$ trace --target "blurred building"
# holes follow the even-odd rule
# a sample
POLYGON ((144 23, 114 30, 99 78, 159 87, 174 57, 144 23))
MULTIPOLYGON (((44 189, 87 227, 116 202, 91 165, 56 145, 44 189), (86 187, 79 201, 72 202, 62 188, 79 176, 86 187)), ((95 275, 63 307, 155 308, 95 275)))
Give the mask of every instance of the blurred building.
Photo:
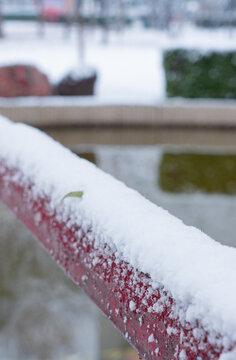
POLYGON ((68 8, 70 8, 70 7, 73 2, 73 0, 2 0, 2 11, 4 15, 4 16, 15 17, 17 16, 20 17, 22 16, 23 18, 27 16, 36 16, 39 8, 46 9, 54 9, 58 11, 58 12, 65 13, 68 8))
POLYGON ((2 11, 5 17, 6 16, 10 16, 14 17, 17 16, 32 16, 36 15, 36 5, 34 1, 35 0, 2 0, 2 11))
POLYGON ((79 8, 83 18, 88 23, 93 24, 100 24, 109 23, 111 27, 119 25, 119 27, 137 21, 141 21, 144 26, 158 28, 168 28, 171 22, 193 21, 200 25, 224 25, 236 23, 236 0, 1 0, 3 16, 10 18, 22 17, 21 18, 37 16, 40 7, 46 11, 56 12, 61 15, 76 14, 79 8))
POLYGON ((198 19, 197 20, 200 24, 208 26, 215 25, 229 25, 227 24, 236 25, 236 0, 199 0, 199 11, 197 15, 198 19))

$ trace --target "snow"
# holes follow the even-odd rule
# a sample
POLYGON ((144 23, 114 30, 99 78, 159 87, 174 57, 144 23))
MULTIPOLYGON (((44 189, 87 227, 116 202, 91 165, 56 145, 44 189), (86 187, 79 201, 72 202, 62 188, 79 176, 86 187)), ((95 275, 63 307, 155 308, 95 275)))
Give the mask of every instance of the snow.
MULTIPOLYGON (((80 225, 85 232, 91 229, 91 237, 96 239, 95 247, 107 243, 111 249, 119 258, 125 260, 140 271, 149 274, 155 289, 157 284, 164 285, 165 290, 176 300, 176 313, 182 320, 192 322, 199 320, 205 330, 209 331, 211 342, 217 341, 217 333, 223 334, 223 342, 229 348, 236 340, 236 313, 235 308, 236 286, 236 249, 219 244, 196 228, 184 225, 182 221, 171 215, 166 211, 147 200, 139 194, 85 160, 79 158, 68 150, 41 132, 23 124, 15 124, 1 117, 0 122, 0 158, 11 167, 18 169, 24 176, 16 175, 13 181, 34 184, 32 191, 35 197, 42 196, 51 198, 50 210, 56 209, 59 220, 66 221, 70 215, 70 221, 67 226, 80 225), (68 198, 61 202, 62 197, 67 193, 73 191, 84 191, 82 199, 68 198)), ((156 310, 160 312, 160 306, 168 297, 163 295, 159 301, 156 310)), ((135 311, 136 305, 134 301, 130 301, 129 306, 131 311, 135 311)), ((36 221, 40 221, 37 215, 36 221)))
MULTIPOLYGON (((133 45, 125 42, 126 34, 113 35, 109 44, 105 45, 101 43, 101 34, 98 30, 96 33, 87 31, 86 40, 85 60, 86 66, 97 70, 98 76, 98 80, 96 90, 97 95, 102 98, 111 97, 115 98, 118 97, 126 98, 124 96, 150 99, 155 97, 163 96, 162 92, 164 88, 164 78, 161 70, 161 55, 153 44, 147 45, 142 42, 138 45, 134 43, 133 45)), ((49 76, 50 80, 55 83, 72 70, 80 67, 78 51, 78 40, 76 29, 73 30, 70 38, 66 38, 63 33, 64 29, 59 24, 49 25, 46 28, 46 33, 44 38, 37 38, 37 25, 30 23, 11 22, 6 24, 5 29, 6 37, 0 41, 0 52, 1 54, 0 65, 20 63, 34 64, 49 76)))
MULTIPOLYGON (((173 328, 169 326, 167 328, 167 332, 169 336, 173 334, 176 335, 177 333, 177 329, 175 328, 173 328)), ((193 330, 194 336, 196 339, 200 339, 200 337, 198 337, 195 335, 197 330, 197 335, 198 335, 200 331, 199 329, 195 329, 193 330)))
MULTIPOLYGON (((178 31, 170 32, 155 30, 145 30, 137 25, 120 32, 110 31, 108 44, 103 44, 101 40, 102 36, 100 30, 85 30, 85 63, 87 67, 96 69, 98 73, 98 80, 96 90, 96 95, 103 99, 136 99, 136 103, 140 101, 163 99, 165 95, 165 81, 162 63, 162 56, 163 50, 175 47, 200 49, 204 51, 214 50, 225 51, 236 48, 235 38, 235 30, 231 29, 208 30, 198 29, 189 25, 184 25, 178 31)), ((65 36, 66 30, 59 24, 50 24, 45 27, 45 37, 37 37, 37 24, 30 22, 4 22, 5 38, 0 40, 0 65, 13 64, 18 62, 36 65, 47 74, 52 82, 56 82, 72 70, 80 67, 78 49, 78 36, 75 28, 72 29, 70 38, 65 36)))
POLYGON ((73 69, 69 75, 75 80, 78 81, 85 78, 89 78, 95 76, 96 74, 96 70, 90 67, 82 66, 77 68, 73 69))
POLYGON ((236 349, 235 351, 229 352, 226 353, 221 355, 220 358, 220 360, 235 360, 236 358, 236 349))
POLYGON ((179 357, 180 360, 187 360, 187 358, 185 350, 181 350, 179 357))
POLYGON ((148 338, 148 342, 150 343, 155 341, 153 334, 151 334, 148 338))
POLYGON ((159 313, 163 312, 164 308, 163 304, 162 304, 158 302, 153 305, 153 310, 157 313, 159 313))
POLYGON ((129 304, 129 308, 132 312, 133 311, 136 309, 136 303, 135 302, 131 300, 129 304))

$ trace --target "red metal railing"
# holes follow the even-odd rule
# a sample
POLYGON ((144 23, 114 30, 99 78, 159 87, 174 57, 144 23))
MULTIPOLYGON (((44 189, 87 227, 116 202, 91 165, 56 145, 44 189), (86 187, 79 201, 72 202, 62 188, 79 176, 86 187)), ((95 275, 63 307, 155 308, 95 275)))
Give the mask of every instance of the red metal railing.
POLYGON ((178 359, 182 360, 211 359, 218 359, 224 350, 223 346, 213 347, 208 340, 208 333, 198 324, 182 323, 178 317, 173 317, 173 310, 175 306, 175 300, 169 296, 163 287, 153 290, 148 274, 141 273, 125 262, 116 257, 109 249, 107 245, 97 248, 91 238, 89 229, 86 234, 76 225, 68 228, 67 221, 59 221, 55 212, 49 211, 50 198, 35 197, 32 188, 38 184, 29 183, 25 185, 19 180, 24 176, 19 169, 13 168, 0 158, 0 197, 3 201, 21 220, 32 232, 56 261, 66 272, 89 296, 137 350, 141 358, 150 359, 178 359), (164 296, 166 301, 161 304, 162 309, 158 313, 153 310, 153 306, 164 296), (201 330, 201 341, 193 334, 197 329, 201 330))

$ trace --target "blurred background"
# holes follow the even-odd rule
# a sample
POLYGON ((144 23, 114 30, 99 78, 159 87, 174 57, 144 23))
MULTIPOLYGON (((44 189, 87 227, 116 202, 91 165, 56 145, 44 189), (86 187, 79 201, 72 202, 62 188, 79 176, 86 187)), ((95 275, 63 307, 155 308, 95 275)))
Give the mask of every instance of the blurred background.
MULTIPOLYGON (((158 205, 167 209, 186 223, 197 227, 221 243, 235 247, 236 185, 236 0, 0 0, 0 113, 16 122, 23 121, 41 129, 82 157, 124 182, 158 205)), ((5 360, 135 360, 138 356, 86 296, 63 273, 23 226, 4 206, 0 203, 0 358, 5 360)))

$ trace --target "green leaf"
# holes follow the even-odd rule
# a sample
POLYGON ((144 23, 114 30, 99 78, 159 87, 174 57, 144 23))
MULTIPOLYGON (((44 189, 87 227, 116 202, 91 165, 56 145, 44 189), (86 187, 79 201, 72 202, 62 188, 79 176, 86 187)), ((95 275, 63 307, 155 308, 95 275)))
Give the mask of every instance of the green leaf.
POLYGON ((70 197, 75 197, 82 198, 82 197, 84 193, 83 191, 74 191, 76 192, 71 192, 67 194, 63 197, 61 201, 62 201, 67 198, 70 197))

